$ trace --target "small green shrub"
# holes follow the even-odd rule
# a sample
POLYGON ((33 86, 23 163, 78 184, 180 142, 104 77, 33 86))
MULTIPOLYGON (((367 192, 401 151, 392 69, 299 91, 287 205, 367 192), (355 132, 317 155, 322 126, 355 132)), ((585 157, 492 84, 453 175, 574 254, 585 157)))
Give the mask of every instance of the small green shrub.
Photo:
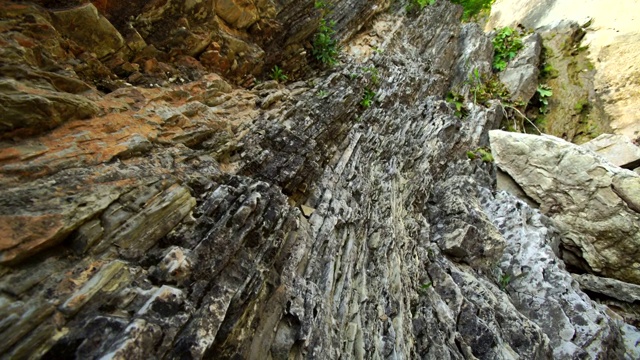
POLYGON ((427 5, 431 5, 435 4, 436 0, 409 0, 409 2, 406 7, 406 11, 412 11, 412 10, 417 8, 420 10, 424 9, 427 5))
POLYGON ((451 2, 457 4, 462 5, 464 10, 462 18, 465 22, 466 21, 470 20, 478 15, 483 12, 490 12, 491 6, 496 0, 451 0, 451 2))
POLYGON ((539 84, 536 91, 538 99, 540 104, 539 111, 541 114, 545 114, 547 112, 548 108, 548 99, 554 94, 549 86, 543 84, 539 84))
POLYGON ((372 105, 374 100, 373 100, 376 95, 376 93, 370 89, 369 88, 365 88, 365 89, 360 105, 364 107, 364 108, 368 108, 372 105))
POLYGON ((502 291, 505 291, 509 283, 510 283, 511 277, 510 275, 505 274, 500 277, 500 287, 502 291))
POLYGON ((490 150, 487 148, 478 148, 474 150, 465 152, 467 156, 470 160, 474 160, 478 158, 479 158, 484 162, 494 162, 494 159, 492 155, 490 150))
POLYGON ((469 150, 469 151, 466 152, 467 157, 471 160, 475 160, 477 158, 477 154, 476 156, 475 152, 469 150))
POLYGON ((523 44, 520 36, 516 31, 509 27, 505 27, 499 30, 498 30, 493 40, 494 50, 493 68, 498 71, 503 71, 506 67, 508 62, 515 57, 518 51, 523 48, 523 44))
POLYGON ((334 29, 335 25, 334 21, 327 22, 327 21, 324 17, 320 19, 318 30, 314 38, 312 53, 315 58, 323 64, 329 66, 335 65, 337 62, 337 57, 339 53, 338 43, 334 38, 335 31, 334 29))
POLYGON ((454 115, 459 118, 467 117, 468 111, 464 106, 464 97, 460 94, 452 92, 449 92, 446 96, 445 100, 450 103, 454 105, 455 109, 454 115))
POLYGON ((545 79, 552 79, 556 78, 560 75, 559 74, 558 70, 554 68, 552 64, 545 63, 540 72, 540 78, 545 79))
POLYGON ((327 8, 327 3, 321 0, 317 0, 314 2, 314 6, 317 10, 318 9, 322 10, 327 8))
POLYGON ((367 73, 371 75, 370 78, 372 83, 376 85, 378 85, 380 80, 379 77, 379 73, 378 69, 374 66, 370 66, 363 69, 365 73, 367 73))
POLYGON ((577 114, 582 114, 583 112, 587 112, 589 109, 589 103, 588 99, 580 99, 574 106, 574 110, 576 113, 577 114))
POLYGON ((271 75, 271 77, 272 79, 279 82, 286 81, 288 78, 288 76, 284 74, 284 73, 281 68, 279 68, 276 64, 272 70, 271 75))

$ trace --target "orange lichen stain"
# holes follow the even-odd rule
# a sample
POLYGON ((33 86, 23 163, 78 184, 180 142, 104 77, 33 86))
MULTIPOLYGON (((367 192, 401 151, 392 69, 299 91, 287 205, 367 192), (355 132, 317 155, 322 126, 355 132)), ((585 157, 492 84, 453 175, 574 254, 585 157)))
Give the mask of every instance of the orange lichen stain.
POLYGON ((34 253, 46 247, 54 245, 64 236, 64 220, 62 214, 44 214, 42 215, 0 215, 0 263, 8 262, 25 258, 34 253))
POLYGON ((0 150, 0 172, 4 172, 6 166, 12 164, 12 173, 20 172, 20 166, 14 166, 26 159, 30 159, 23 169, 42 169, 30 175, 37 177, 47 175, 63 169, 70 162, 74 162, 74 166, 89 166, 107 162, 128 149, 127 140, 135 135, 154 140, 157 136, 157 127, 143 119, 134 118, 131 113, 117 113, 87 120, 78 120, 69 122, 46 134, 27 142, 19 147, 8 147, 0 150))
POLYGON ((67 272, 65 279, 60 283, 58 287, 58 291, 74 291, 80 287, 93 277, 98 270, 102 267, 105 261, 94 261, 86 265, 74 269, 71 271, 67 272))

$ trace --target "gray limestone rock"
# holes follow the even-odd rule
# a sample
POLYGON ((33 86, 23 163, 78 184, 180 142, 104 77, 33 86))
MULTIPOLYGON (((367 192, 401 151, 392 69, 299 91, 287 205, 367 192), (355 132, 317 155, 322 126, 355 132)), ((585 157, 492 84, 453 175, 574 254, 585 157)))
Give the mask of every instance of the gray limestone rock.
POLYGON ((499 265, 499 273, 506 291, 517 308, 539 326, 549 338, 554 351, 554 359, 587 358, 623 358, 626 349, 621 340, 619 328, 623 322, 611 319, 604 307, 594 303, 581 291, 571 276, 565 269, 564 264, 556 255, 560 241, 559 232, 553 228, 551 220, 508 193, 500 192, 494 195, 483 188, 484 204, 487 213, 506 240, 507 246, 499 265))
POLYGON ((504 71, 500 72, 499 76, 501 82, 505 84, 510 93, 513 100, 520 101, 528 103, 535 93, 538 85, 538 80, 541 49, 542 49, 542 38, 538 33, 534 33, 527 36, 522 39, 523 47, 513 59, 508 64, 504 71))
POLYGON ((627 137, 623 135, 603 134, 596 138, 581 145, 582 146, 599 154, 609 161, 614 165, 629 169, 633 169, 640 166, 640 148, 627 137))
POLYGON ((636 256, 640 243, 640 215, 638 211, 640 178, 637 174, 614 166, 588 150, 552 136, 538 136, 497 131, 490 131, 491 147, 498 166, 515 180, 528 196, 540 204, 541 211, 553 219, 563 235, 564 260, 591 272, 633 283, 640 283, 640 265, 636 256))
POLYGON ((596 293, 630 303, 634 303, 636 301, 640 302, 640 285, 632 284, 613 279, 594 276, 589 274, 574 274, 573 276, 578 282, 583 290, 587 290, 596 293))

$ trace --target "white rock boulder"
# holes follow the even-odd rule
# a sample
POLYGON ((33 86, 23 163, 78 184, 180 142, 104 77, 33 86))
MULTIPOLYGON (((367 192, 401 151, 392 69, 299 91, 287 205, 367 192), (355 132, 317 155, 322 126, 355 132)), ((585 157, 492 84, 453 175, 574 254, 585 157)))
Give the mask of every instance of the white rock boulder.
POLYGON ((492 153, 499 168, 510 175, 530 198, 540 204, 540 210, 553 219, 562 234, 563 242, 562 247, 564 260, 574 266, 580 267, 592 273, 640 285, 640 176, 634 172, 617 167, 587 149, 552 136, 539 136, 501 131, 490 131, 490 137, 492 153))

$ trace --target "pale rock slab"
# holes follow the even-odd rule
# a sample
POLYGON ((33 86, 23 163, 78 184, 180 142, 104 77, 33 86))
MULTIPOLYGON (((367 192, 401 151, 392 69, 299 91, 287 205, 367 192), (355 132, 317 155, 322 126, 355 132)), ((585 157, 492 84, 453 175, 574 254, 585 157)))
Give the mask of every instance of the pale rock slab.
POLYGON ((640 148, 627 137, 623 135, 607 134, 603 134, 586 143, 582 144, 582 146, 597 153, 602 156, 613 164, 624 168, 631 169, 637 168, 640 164, 640 148))
POLYGON ((595 274, 634 283, 640 283, 640 264, 637 256, 640 245, 640 215, 637 211, 640 176, 633 172, 619 168, 583 148, 552 136, 538 136, 493 130, 490 134, 492 152, 499 168, 509 174, 521 187, 525 193, 540 205, 540 210, 554 220, 563 237, 564 260, 595 274))

